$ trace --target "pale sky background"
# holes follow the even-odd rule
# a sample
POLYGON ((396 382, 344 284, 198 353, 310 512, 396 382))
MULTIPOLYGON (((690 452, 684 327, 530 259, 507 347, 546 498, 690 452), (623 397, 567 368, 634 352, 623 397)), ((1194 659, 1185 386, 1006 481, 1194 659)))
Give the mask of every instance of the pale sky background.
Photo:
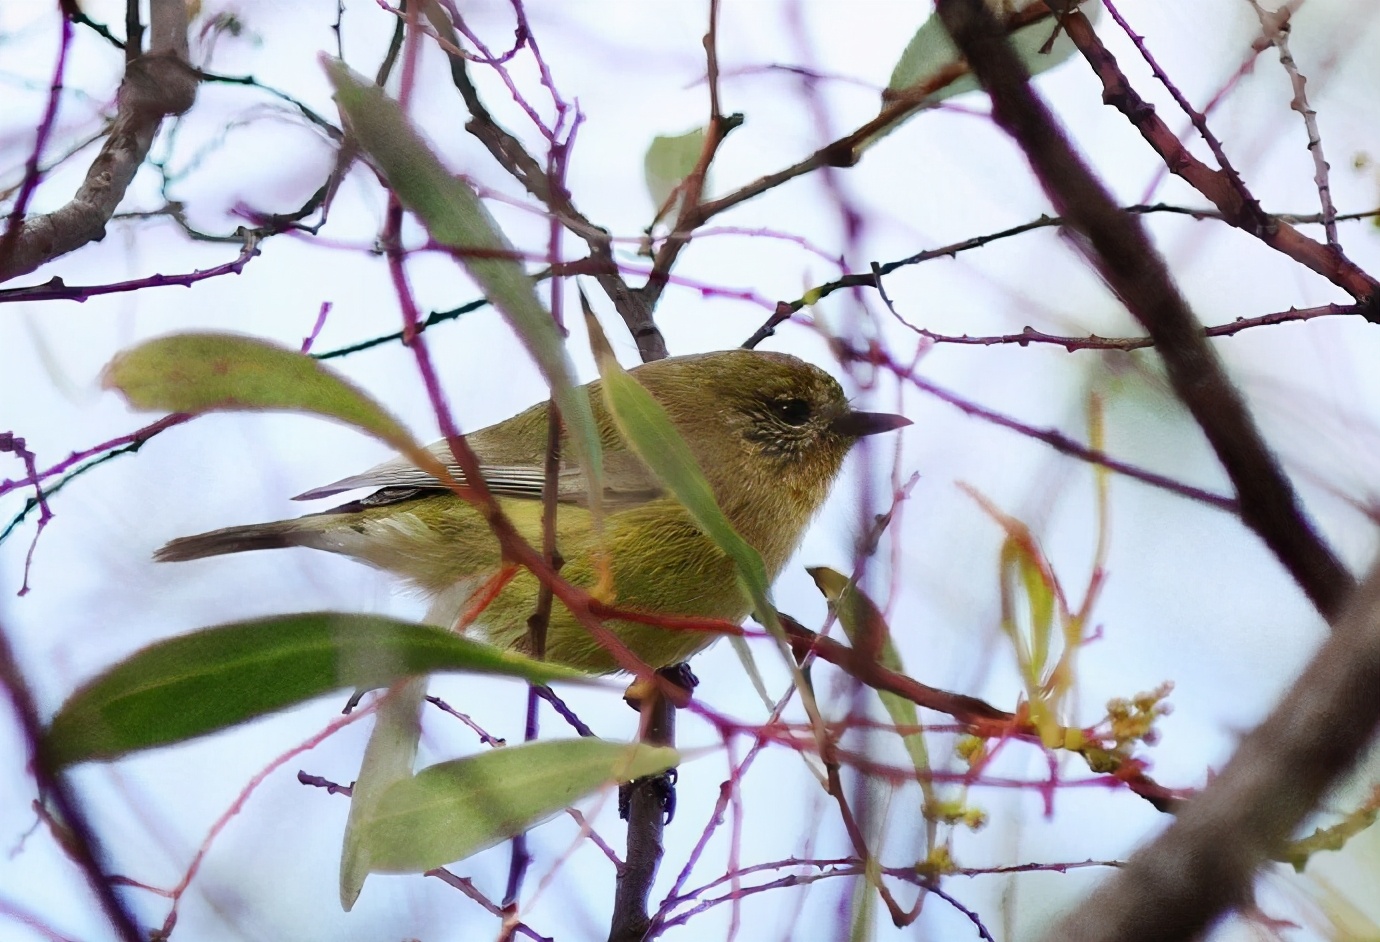
MULTIPOLYGON (((341 427, 298 416, 223 415, 200 418, 77 480, 51 502, 56 516, 37 544, 27 597, 17 598, 33 521, 0 547, 0 614, 48 714, 83 680, 150 641, 224 621, 319 608, 421 617, 423 603, 361 565, 304 549, 156 566, 150 554, 171 537, 303 512, 288 497, 386 458, 381 445, 341 427)), ((1324 624, 1261 543, 1230 517, 1123 478, 1113 478, 1107 584, 1094 616, 1103 637, 1083 650, 1073 726, 1095 722, 1108 698, 1176 683, 1160 744, 1143 752, 1164 785, 1200 786, 1273 702, 1322 637, 1324 624)), ((852 271, 1032 220, 1049 209, 1020 154, 986 117, 980 93, 908 121, 850 169, 796 180, 726 214, 685 252, 656 317, 673 355, 739 345, 781 301, 838 276, 845 205, 863 220, 845 264, 852 271)), ((957 485, 970 485, 1034 530, 1075 603, 1087 579, 1097 527, 1089 468, 889 380, 849 384, 860 405, 906 413, 898 473, 922 475, 868 577, 909 671, 922 681, 1014 707, 1021 687, 998 627, 998 528, 957 485)), ((0 429, 23 436, 43 467, 150 422, 98 387, 98 372, 118 349, 187 328, 232 330, 299 346, 325 301, 334 306, 314 349, 326 350, 398 329, 397 303, 382 260, 371 253, 384 201, 373 177, 355 168, 320 239, 274 237, 240 275, 71 303, 11 304, 0 315, 0 429)), ((297 784, 295 770, 351 781, 368 729, 360 723, 274 773, 216 841, 183 904, 174 940, 443 940, 493 937, 498 922, 436 879, 372 877, 351 914, 336 903, 336 866, 347 801, 297 784)), ((640 271, 635 240, 653 217, 641 160, 654 134, 679 134, 704 122, 703 3, 531 2, 527 12, 560 91, 583 112, 568 183, 581 211, 622 239, 620 260, 640 271)), ((871 117, 897 57, 928 11, 921 3, 724 1, 720 31, 723 109, 747 116, 720 151, 710 188, 717 195, 792 162, 871 117), (821 75, 812 105, 800 76, 767 66, 804 65, 821 75)), ((1374 503, 1380 456, 1380 346, 1373 324, 1333 318, 1250 331, 1215 344, 1327 537, 1358 571, 1375 551, 1374 525, 1356 507, 1374 503)), ((922 354, 921 374, 991 409, 1084 439, 1089 390, 1107 400, 1107 448, 1119 457, 1222 492, 1227 484, 1199 433, 1160 382, 1155 358, 1040 348, 939 346, 922 354)), ((80 769, 74 776, 117 872, 159 887, 175 885, 210 826, 257 771, 333 719, 343 698, 334 696, 195 743, 80 769)), ((907 320, 942 333, 1139 334, 1072 247, 1051 228, 892 274, 887 292, 907 320)), ((196 107, 153 150, 179 173, 171 192, 205 231, 233 232, 236 204, 271 213, 294 209, 326 178, 333 150, 293 109, 255 89, 203 84, 196 107)), ((1297 14, 1291 40, 1324 136, 1339 211, 1372 210, 1380 199, 1376 109, 1380 9, 1365 0, 1310 0, 1297 14)), ((1061 789, 1047 818, 1037 791, 976 787, 967 798, 991 816, 986 830, 955 837, 956 862, 972 867, 1122 858, 1167 821, 1130 793, 1061 789)), ((1348 299, 1338 289, 1239 231, 1182 216, 1150 216, 1146 224, 1205 324, 1348 299)), ((205 2, 193 29, 194 60, 224 75, 252 74, 335 118, 317 52, 335 49, 335 3, 205 2), (234 13, 244 30, 208 45, 199 28, 216 13, 234 13)), ((1271 212, 1317 212, 1305 134, 1274 51, 1265 52, 1209 119, 1254 193, 1271 212)), ((81 878, 41 828, 16 851, 34 821, 18 731, 1 719, 0 903, 21 903, 66 936, 91 942, 111 937, 81 878)), ((1128 0, 1119 6, 1190 101, 1201 107, 1233 77, 1259 28, 1243 0, 1128 0)), ((495 312, 483 309, 426 334, 462 429, 476 430, 546 396, 539 376, 495 312)), ((744 780, 740 864, 850 853, 834 810, 791 752, 769 748, 744 780)), ((1076 57, 1037 84, 1120 200, 1206 205, 1171 178, 1076 57)), ((1296 876, 1278 868, 1261 882, 1266 913, 1301 924, 1286 939, 1340 938, 1327 916, 1380 924, 1380 839, 1369 833, 1296 876)), ((549 875, 577 832, 567 817, 534 831, 523 918, 559 940, 605 937, 613 867, 587 842, 549 875)), ((19 181, 59 46, 52 4, 0 0, 0 188, 19 181)), ((851 567, 852 537, 889 487, 894 438, 859 454, 774 592, 778 606, 816 627, 825 608, 803 566, 851 567)), ((122 222, 97 243, 10 284, 98 284, 223 264, 238 247, 189 243, 171 224, 122 222)), ((1029 938, 1106 874, 1095 869, 1017 877, 952 877, 943 884, 1001 939, 1029 938)), ((452 169, 531 206, 463 128, 466 116, 437 49, 423 50, 413 112, 452 169)), ((653 901, 660 901, 705 825, 728 766, 714 730, 686 715, 679 742, 706 750, 680 770, 679 806, 653 901)), ((838 938, 851 883, 832 880, 748 898, 738 938, 838 938)), ((78 28, 50 156, 99 130, 124 62, 116 49, 78 28)), ((394 343, 332 363, 430 440, 437 427, 409 353, 394 343)), ((436 691, 496 735, 521 740, 524 691, 517 683, 447 678, 436 691)), ((916 357, 916 339, 872 293, 837 293, 810 313, 840 334, 870 323, 899 360, 916 357)), ((748 723, 764 711, 726 643, 695 659, 703 701, 748 723)), ((375 71, 392 25, 377 3, 350 0, 344 26, 346 59, 361 73, 375 71)), ((410 275, 424 310, 452 308, 477 296, 461 269, 442 257, 415 257, 410 275)), ((883 859, 891 866, 915 862, 921 829, 914 786, 892 796, 883 859)), ((570 692, 570 702, 602 736, 629 738, 637 719, 612 690, 570 692)), ((1140 91, 1177 130, 1189 126, 1106 17, 1098 29, 1140 91)), ((976 938, 967 919, 933 898, 916 926, 896 931, 881 914, 875 938, 976 938)), ((459 723, 428 713, 425 763, 481 748, 459 723)), ((762 347, 794 352, 845 376, 815 331, 789 324, 762 347)), ((525 208, 493 204, 514 243, 544 256, 546 220, 525 208)), ((508 5, 461 3, 472 26, 497 50, 512 43, 508 5)), ((507 872, 506 844, 455 866, 497 900, 507 872)), ((1371 222, 1342 223, 1342 246, 1365 270, 1380 273, 1380 241, 1371 222)), ((32 209, 62 205, 89 164, 89 150, 44 182, 32 209)), ((723 905, 666 934, 672 940, 725 937, 731 908, 723 905)), ((991 774, 1030 778, 1045 774, 1038 750, 1012 745, 991 774)), ((476 68, 495 115, 533 140, 503 87, 476 68)), ((689 885, 718 878, 732 846, 723 827, 689 885)), ((622 852, 624 831, 609 800, 589 804, 597 830, 622 852)), ((609 302, 594 302, 625 365, 638 356, 609 302)), ((168 909, 162 897, 125 890, 143 921, 157 927, 168 909)), ((145 170, 124 208, 157 208, 157 176, 145 170)), ((1330 805, 1353 808, 1373 780, 1375 763, 1330 805)), ((124 4, 95 0, 82 6, 97 21, 121 24, 124 4)), ((583 379, 595 375, 581 326, 568 344, 583 379)), ((530 99, 544 102, 525 54, 513 74, 530 99)), ((43 939, 0 914, 0 940, 43 939)), ((777 692, 786 676, 764 644, 757 654, 777 692)), ((0 527, 24 506, 23 490, 0 499, 0 527)), ((904 767, 894 742, 875 736, 880 758, 904 767)), ((932 753, 949 767, 950 738, 933 738, 932 753)), ((1216 938, 1257 938, 1237 922, 1216 938)), ((821 666, 820 691, 843 690, 821 666)), ((0 478, 23 473, 6 454, 0 478)), ((549 712, 542 731, 567 734, 549 712)))

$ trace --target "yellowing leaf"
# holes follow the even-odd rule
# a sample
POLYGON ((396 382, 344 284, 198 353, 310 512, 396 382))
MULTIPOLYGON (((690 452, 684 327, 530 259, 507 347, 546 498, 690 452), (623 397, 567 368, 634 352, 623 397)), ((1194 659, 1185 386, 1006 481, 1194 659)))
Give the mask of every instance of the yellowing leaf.
POLYGON ((315 359, 281 346, 249 336, 215 332, 187 332, 154 339, 117 355, 101 374, 103 387, 120 391, 135 409, 198 413, 213 411, 299 411, 330 417, 363 429, 404 451, 412 439, 400 423, 365 393, 315 359))

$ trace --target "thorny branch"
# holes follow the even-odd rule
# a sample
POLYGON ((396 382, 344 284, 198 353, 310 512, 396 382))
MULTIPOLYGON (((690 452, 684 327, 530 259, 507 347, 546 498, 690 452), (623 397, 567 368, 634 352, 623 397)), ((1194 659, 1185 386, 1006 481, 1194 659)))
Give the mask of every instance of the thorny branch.
MULTIPOLYGON (((1005 239, 1046 228, 1067 226, 1069 222, 1064 216, 1046 214, 1028 222, 916 253, 901 259, 873 264, 870 272, 852 272, 814 287, 793 301, 779 301, 772 315, 741 345, 750 350, 775 333, 776 328, 804 309, 843 289, 870 287, 881 290, 883 277, 899 269, 977 249, 1005 239)), ((1132 205, 1121 208, 1123 212, 1136 215, 1169 214, 1189 216, 1195 219, 1223 220, 1223 215, 1216 210, 1157 203, 1132 205)), ((1013 339, 957 338, 940 335, 901 320, 905 326, 937 342, 988 344, 1000 342, 1030 343, 1016 334, 1013 339)), ((1350 306, 1330 306, 1337 314, 1350 313, 1370 318, 1374 317, 1374 304, 1367 302, 1350 306)), ((1325 222, 1325 215, 1275 214, 1275 218, 1296 224, 1325 222)), ((1369 219, 1380 216, 1380 209, 1336 215, 1335 221, 1369 219)), ((1064 345, 1070 350, 1085 348, 1100 349, 1098 343, 1082 344, 1080 338, 1068 338, 1067 345, 1059 337, 1047 341, 1064 345)), ((1139 337, 1126 340, 1108 340, 1118 349, 1134 349, 1141 346, 1139 337)), ((1256 324, 1248 323, 1233 330, 1210 328, 1207 336, 1223 336, 1256 324)), ((1284 321, 1260 320, 1262 325, 1284 321)), ((1151 339, 1145 346, 1154 346, 1151 339)), ((1106 339, 1093 337, 1092 341, 1106 339)))
POLYGON ((1192 154, 1145 100, 1131 86, 1114 57, 1101 42, 1084 14, 1075 7, 1060 12, 1062 26, 1103 84, 1103 100, 1121 111, 1163 160, 1166 166, 1214 204, 1226 221, 1331 281, 1359 302, 1375 302, 1380 284, 1346 257, 1337 247, 1318 243, 1278 217, 1260 211, 1255 201, 1245 202, 1226 172, 1212 169, 1192 154))
POLYGON ((1308 139, 1308 148, 1313 159, 1315 168, 1314 180, 1321 204, 1324 229, 1328 246, 1341 252, 1336 224, 1338 216, 1332 199, 1329 174, 1330 166, 1325 158, 1315 110, 1309 104, 1306 93, 1306 79, 1299 70, 1290 50, 1288 42, 1291 10, 1287 5, 1273 13, 1268 12, 1255 0, 1249 0, 1261 23, 1262 28, 1278 52, 1280 63, 1289 77, 1294 94, 1290 104, 1303 118, 1308 139))

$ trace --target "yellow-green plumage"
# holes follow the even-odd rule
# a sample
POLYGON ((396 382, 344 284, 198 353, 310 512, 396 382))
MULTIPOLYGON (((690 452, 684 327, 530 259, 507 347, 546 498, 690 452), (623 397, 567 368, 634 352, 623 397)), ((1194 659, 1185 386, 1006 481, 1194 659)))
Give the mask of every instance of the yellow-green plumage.
MULTIPOLYGON (((900 417, 851 412, 838 382, 820 369, 785 354, 736 350, 667 359, 639 367, 632 373, 664 407, 707 477, 722 510, 741 536, 759 551, 771 579, 780 572, 827 493, 856 437, 906 424, 900 417)), ((344 554, 399 574, 435 599, 430 617, 454 624, 469 607, 470 596, 501 569, 499 546, 479 512, 420 472, 397 460, 304 496, 326 496, 351 487, 382 487, 375 494, 324 513, 274 523, 236 527, 172 541, 158 553, 158 559, 179 560, 259 548, 306 546, 344 554)), ((601 434, 605 464, 603 534, 597 533, 579 468, 562 465, 556 543, 565 563, 560 576, 588 590, 598 582, 600 551, 606 552, 617 607, 739 621, 751 611, 737 584, 732 565, 620 439, 596 381, 589 394, 601 434)), ((467 437, 504 511, 529 543, 542 544, 540 485, 546 450, 548 405, 544 403, 467 437)), ((538 581, 524 569, 485 608, 473 627, 499 646, 522 648, 538 594, 538 581)), ((616 621, 608 625, 633 652, 655 668, 682 661, 714 640, 713 634, 616 621)), ((598 673, 617 671, 617 664, 559 602, 554 603, 547 634, 546 656, 554 661, 598 673)))

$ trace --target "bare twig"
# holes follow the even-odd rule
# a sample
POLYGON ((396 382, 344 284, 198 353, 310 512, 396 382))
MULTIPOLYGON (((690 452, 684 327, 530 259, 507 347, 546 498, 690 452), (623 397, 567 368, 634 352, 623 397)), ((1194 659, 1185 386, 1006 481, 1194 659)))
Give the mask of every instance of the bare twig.
POLYGON ((1240 514, 1240 506, 1236 500, 1127 463, 1083 444, 1056 430, 1036 427, 971 401, 920 376, 914 367, 897 362, 879 348, 858 349, 836 339, 832 345, 836 355, 845 360, 868 363, 881 367, 920 390, 953 406, 970 415, 1041 442, 1060 452, 1147 484, 1230 513, 1240 514))
POLYGON ((58 55, 49 89, 48 99, 37 129, 33 146, 29 153, 24 173, 15 202, 7 218, 4 232, 0 237, 0 264, 13 251, 29 201, 41 178, 41 161, 43 152, 55 121, 62 93, 67 60, 73 37, 72 22, 64 15, 62 22, 58 55))
MULTIPOLYGON (((942 258, 953 258, 959 253, 977 249, 1001 240, 1046 228, 1066 226, 1070 221, 1063 216, 1047 214, 1026 223, 919 252, 901 259, 883 263, 874 263, 870 272, 853 272, 814 287, 793 301, 779 301, 772 315, 741 345, 749 350, 774 334, 775 328, 798 312, 841 290, 859 287, 880 287, 880 279, 898 269, 942 258)), ((1137 215, 1168 214, 1189 216, 1195 219, 1224 220, 1219 210, 1158 203, 1124 206, 1123 212, 1137 215)), ((1305 310, 1330 311, 1337 313, 1352 313, 1376 320, 1373 304, 1348 305, 1305 310)), ((1294 224, 1323 223, 1325 214, 1312 214, 1274 214, 1275 219, 1294 224)), ((1370 219, 1380 216, 1380 208, 1337 215, 1335 221, 1370 219)), ((984 339, 944 338, 907 323, 908 327, 939 342, 986 343, 984 339)), ((1012 335, 998 342, 1049 342, 1064 345, 1064 340, 1077 341, 1081 338, 1022 339, 1024 335, 1012 335)), ((1118 349, 1123 348, 1120 340, 1107 341, 1118 349)), ((1225 335, 1237 331, 1222 329, 1223 333, 1208 336, 1225 335)), ((1080 348, 1083 344, 1073 344, 1069 349, 1080 348)), ((1102 348, 1093 343, 1091 348, 1102 348)))
MULTIPOLYGON (((886 104, 877 115, 848 134, 825 145, 795 164, 759 178, 721 197, 701 203, 694 214, 693 225, 700 225, 728 209, 762 194, 786 182, 824 167, 852 167, 860 160, 864 151, 893 128, 919 112, 932 107, 929 96, 970 73, 966 63, 956 62, 932 74, 927 81, 899 92, 890 92, 885 97, 886 104)), ((1011 32, 1050 18, 1051 12, 1039 2, 1030 2, 1007 15, 1003 28, 1011 32)))
POLYGON ((1249 0, 1261 23, 1262 28, 1278 51, 1280 63, 1289 77, 1293 92, 1290 106, 1302 116, 1308 137, 1308 147, 1313 159, 1315 170, 1315 184, 1318 191, 1328 245, 1340 250, 1336 221, 1336 209, 1332 200, 1329 175, 1330 167, 1325 158, 1315 110, 1310 106, 1306 94, 1306 79, 1299 70, 1288 45, 1290 11, 1287 6, 1274 13, 1267 12, 1256 0, 1249 0))
MULTIPOLYGON (((1150 337, 1102 337, 1097 335, 1067 336, 1047 334, 1027 326, 1020 333, 989 336, 945 335, 911 324, 896 313, 897 321, 934 343, 980 346, 1044 344, 1062 346, 1069 352, 1089 350, 1108 350, 1129 351, 1155 347, 1154 339, 1150 337)), ((1252 328, 1307 321, 1316 318, 1337 316, 1364 317, 1371 311, 1368 304, 1330 304, 1309 308, 1297 308, 1245 318, 1237 318, 1234 322, 1203 328, 1203 336, 1207 338, 1229 337, 1252 328)))
MULTIPOLYGON (((1352 577, 1307 519, 1292 488, 1204 336, 1202 327, 1176 287, 1164 261, 1136 218, 1122 212, 1062 131, 1045 104, 1030 86, 1028 73, 1006 41, 1003 29, 982 0, 939 0, 937 12, 991 97, 994 120, 1020 144, 1048 197, 1086 241, 1085 255, 1155 341, 1174 389, 1199 424, 1237 492, 1242 520, 1262 538, 1324 616, 1336 616, 1353 585, 1352 577)), ((1075 9, 1067 17, 1071 21, 1080 17, 1075 9)))
POLYGON ((638 293, 648 310, 653 310, 668 282, 669 276, 681 252, 691 241, 697 228, 707 219, 700 214, 708 172, 719 148, 729 133, 743 122, 742 114, 724 115, 720 110, 719 71, 717 53, 718 0, 711 0, 709 7, 709 26, 703 41, 706 54, 710 112, 705 130, 703 147, 694 167, 677 188, 679 208, 669 234, 656 251, 651 272, 638 293))
MULTIPOLYGON (((652 317, 651 308, 627 283, 620 274, 612 254, 612 239, 608 231, 594 224, 577 209, 568 190, 549 175, 516 137, 499 124, 488 110, 469 76, 467 59, 447 49, 452 81, 472 116, 465 129, 480 141, 500 165, 535 198, 544 205, 574 234, 585 241, 595 264, 594 276, 612 302, 633 337, 644 362, 666 357, 668 353, 664 340, 652 317)), ((428 17, 442 38, 459 47, 454 26, 439 15, 438 5, 428 5, 428 17)))
POLYGON ((201 281, 229 274, 240 274, 249 261, 259 254, 259 235, 251 230, 242 230, 243 248, 236 258, 223 264, 183 274, 166 275, 158 274, 128 281, 97 285, 67 285, 60 276, 55 276, 43 284, 11 289, 0 289, 0 303, 56 300, 61 299, 83 302, 95 296, 136 291, 151 287, 172 286, 188 286, 201 281))
POLYGON ((1249 191, 1240 175, 1231 162, 1221 142, 1208 126, 1204 114, 1193 108, 1185 96, 1162 69, 1146 45, 1143 37, 1135 33, 1110 0, 1104 0, 1104 5, 1110 15, 1126 34, 1151 69, 1155 77, 1166 89, 1188 118, 1213 153, 1223 178, 1232 188, 1247 214, 1260 219, 1266 215, 1257 199, 1249 191))

